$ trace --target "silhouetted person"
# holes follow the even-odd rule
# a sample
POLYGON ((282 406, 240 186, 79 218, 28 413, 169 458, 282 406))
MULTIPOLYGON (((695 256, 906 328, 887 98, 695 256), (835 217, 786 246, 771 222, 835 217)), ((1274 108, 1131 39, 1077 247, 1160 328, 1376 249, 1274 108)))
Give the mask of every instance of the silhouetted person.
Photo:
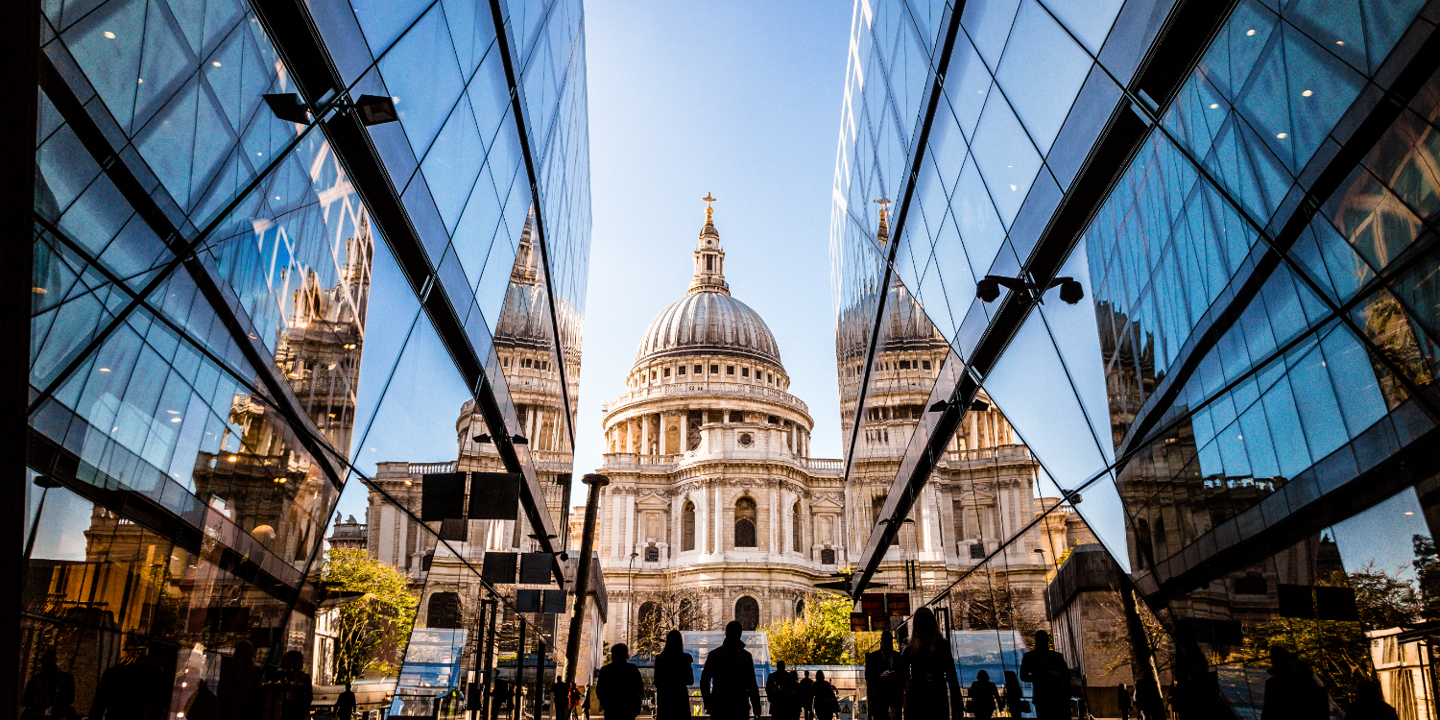
POLYGON ((664 647, 655 660, 654 682, 656 693, 656 720, 670 720, 692 717, 689 699, 689 686, 694 684, 693 657, 684 651, 682 635, 679 630, 671 630, 667 635, 664 647))
POLYGON ((343 690, 337 698, 334 708, 334 714, 337 720, 352 720, 357 706, 357 701, 350 682, 346 682, 343 690))
POLYGON ((216 692, 222 720, 251 720, 259 715, 259 689, 263 676, 263 669, 254 662, 255 649, 249 641, 242 640, 235 643, 233 652, 230 656, 221 658, 219 684, 216 692))
MULTIPOLYGON (((209 688, 206 680, 202 679, 198 681, 196 690, 188 702, 184 716, 186 720, 218 720, 220 716, 220 708, 218 698, 209 688)), ((349 716, 339 716, 347 720, 349 716)))
POLYGON ((942 636, 933 612, 928 608, 922 608, 914 614, 911 625, 911 638, 901 655, 902 675, 905 681, 903 712, 905 720, 932 720, 950 717, 952 713, 957 718, 962 716, 961 691, 948 641, 942 636))
POLYGON ((552 715, 555 720, 561 720, 568 717, 570 699, 569 684, 564 681, 563 674, 557 673, 557 679, 551 686, 552 704, 552 715))
POLYGON ((1118 706, 1121 716, 1121 720, 1129 720, 1133 705, 1131 690, 1125 683, 1120 683, 1118 690, 1118 706))
POLYGON ((73 707, 74 693, 74 680, 72 674, 59 669, 54 648, 44 651, 40 659, 39 668, 25 684, 20 704, 24 708, 20 718, 27 720, 44 716, 57 717, 71 717, 76 714, 73 707))
POLYGON ((1325 718, 1329 716, 1329 699, 1324 689, 1318 683, 1308 667, 1295 658, 1291 651, 1277 645, 1270 648, 1271 665, 1265 687, 1264 706, 1260 720, 1307 720, 1311 718, 1325 718))
POLYGON ((268 720, 308 720, 313 696, 313 690, 310 675, 304 671, 304 654, 297 650, 291 650, 283 653, 279 670, 263 686, 264 691, 263 719, 268 720))
POLYGON ((898 717, 903 700, 903 689, 897 685, 900 658, 894 647, 893 635, 888 629, 881 634, 880 648, 867 654, 865 660, 865 677, 867 689, 867 699, 870 720, 891 720, 898 717))
POLYGON ((818 720, 832 720, 839 708, 838 700, 835 689, 826 679, 823 671, 817 671, 816 678, 813 688, 814 694, 814 707, 818 720))
POLYGON ((806 670, 804 676, 798 683, 798 691, 801 707, 806 720, 812 720, 813 715, 814 682, 810 677, 810 671, 806 670))
POLYGON ((1071 673, 1063 655, 1050 647, 1049 632, 1042 630, 1036 632, 1034 637, 1035 647, 1023 655, 1020 671, 1020 680, 1032 683, 1035 713, 1038 720, 1070 719, 1070 685, 1071 673))
POLYGON ((1392 706, 1385 702, 1381 687, 1378 681, 1368 679, 1360 681, 1356 689, 1356 699, 1349 707, 1346 713, 1347 720, 1398 720, 1398 713, 1392 706))
POLYGON ((100 678, 88 717, 96 720, 158 720, 166 715, 170 698, 162 670, 148 658, 146 645, 141 639, 131 638, 123 649, 121 662, 106 670, 100 678))
POLYGON ((766 682, 766 693, 770 711, 770 715, 773 720, 797 720, 800 713, 800 704, 798 694, 798 681, 793 681, 794 673, 788 672, 784 661, 778 661, 776 665, 776 672, 770 674, 766 682))
POLYGON ((700 684, 702 699, 708 715, 714 720, 743 720, 750 717, 752 707, 754 716, 758 718, 762 716, 762 711, 753 659, 741 639, 742 627, 738 621, 730 621, 725 628, 725 640, 720 647, 710 652, 705 661, 700 684))
POLYGON ((990 680, 988 672, 982 669, 977 674, 977 679, 970 685, 969 694, 970 712, 977 718, 983 720, 990 720, 999 707, 999 697, 996 685, 990 680))
POLYGON ((611 662, 599 670, 597 681, 597 695, 607 720, 632 720, 640 713, 643 693, 643 681, 637 667, 628 661, 629 656, 627 644, 619 643, 611 647, 611 662))
POLYGON ((1007 670, 1004 673, 1004 699, 1005 707, 1010 717, 1021 717, 1025 709, 1023 693, 1023 687, 1015 671, 1007 670))

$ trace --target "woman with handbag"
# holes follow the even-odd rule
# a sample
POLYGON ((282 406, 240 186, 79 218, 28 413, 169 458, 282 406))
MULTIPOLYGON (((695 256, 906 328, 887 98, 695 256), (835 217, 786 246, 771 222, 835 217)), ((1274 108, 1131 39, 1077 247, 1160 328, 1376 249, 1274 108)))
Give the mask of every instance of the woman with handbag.
POLYGON ((911 639, 902 654, 901 663, 905 685, 903 711, 905 720, 941 720, 952 716, 958 718, 964 716, 961 691, 948 641, 941 634, 933 611, 923 607, 913 615, 911 639))

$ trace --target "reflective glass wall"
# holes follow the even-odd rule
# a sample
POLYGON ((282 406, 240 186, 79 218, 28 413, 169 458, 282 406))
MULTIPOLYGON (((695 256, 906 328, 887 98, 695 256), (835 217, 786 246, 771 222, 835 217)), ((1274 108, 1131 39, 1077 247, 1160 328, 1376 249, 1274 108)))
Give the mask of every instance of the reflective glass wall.
MULTIPOLYGON (((333 703, 344 606, 353 601, 325 538, 343 490, 409 517, 424 570, 404 581, 386 642, 366 676, 405 676, 409 627, 464 628, 463 666, 447 676, 492 681, 501 658, 554 657, 553 627, 484 581, 455 536, 419 519, 419 507, 375 482, 382 460, 455 463, 472 436, 491 435, 482 466, 523 476, 515 535, 539 538, 523 549, 563 550, 590 226, 583 10, 578 0, 475 2, 48 0, 42 4, 31 317, 26 608, 22 628, 25 709, 181 717, 195 707, 224 716, 257 717, 291 703, 333 703), (447 557, 445 581, 471 588, 467 602, 417 614, 435 556, 447 557), (394 108, 376 117, 355 106, 367 95, 394 108)), ((421 645, 443 645, 434 628, 421 645)))
MULTIPOLYGON (((939 376, 880 515, 885 522, 861 533, 855 585, 886 556, 887 526, 908 518, 977 397, 1001 412, 1039 463, 1040 493, 1058 498, 1001 543, 1020 547, 1026 531, 1073 512, 1094 536, 1056 558, 1045 591, 1045 626, 1073 672, 1072 704, 1083 697, 1097 716, 1117 716, 1122 683, 1155 707, 1185 717, 1252 717, 1264 711, 1267 680, 1323 686, 1315 703, 1345 709, 1376 691, 1407 718, 1434 713, 1428 650, 1435 516, 1426 492, 1436 478, 1436 344, 1440 304, 1434 295, 1440 111, 1435 5, 1421 2, 1356 3, 1005 0, 958 4, 856 3, 830 227, 838 346, 854 377, 846 420, 847 482, 863 482, 869 403, 885 394, 884 352, 900 286, 950 344, 954 372, 939 376), (1075 298, 1060 279, 1078 280, 1083 297, 1075 298)), ((985 567, 929 601, 953 625, 961 586, 991 579, 1014 556, 986 553, 985 567)))

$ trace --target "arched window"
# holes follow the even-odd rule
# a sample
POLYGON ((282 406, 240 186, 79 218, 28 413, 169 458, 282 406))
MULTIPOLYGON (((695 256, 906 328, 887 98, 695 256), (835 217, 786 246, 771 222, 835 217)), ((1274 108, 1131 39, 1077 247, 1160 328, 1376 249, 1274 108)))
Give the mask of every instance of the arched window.
POLYGON ((759 606, 757 601, 749 596, 742 596, 735 604, 735 619, 739 621, 743 630, 752 631, 758 629, 759 621, 759 606))
POLYGON ((453 592, 441 592, 433 594, 428 602, 427 613, 427 627, 434 628, 459 629, 461 625, 461 604, 458 594, 453 592))
POLYGON ((700 620, 698 610, 690 598, 682 598, 679 603, 678 608, 677 629, 684 631, 695 630, 699 629, 700 620))
POLYGON ((800 503, 796 502, 793 508, 792 529, 792 550, 800 553, 803 540, 802 525, 802 511, 800 503))
POLYGON ((757 514, 755 501, 747 497, 742 497, 735 503, 735 523, 734 527, 735 539, 734 544, 736 548, 757 548, 756 518, 757 514))
POLYGON ((1153 549, 1151 541, 1151 533, 1149 524, 1145 519, 1141 519, 1137 522, 1136 537, 1136 568, 1141 569, 1147 567, 1153 554, 1153 549))
POLYGON ((795 608, 795 618, 803 618, 805 613, 805 602, 804 598, 800 598, 797 602, 795 608))
POLYGON ((695 549, 696 521, 696 515, 694 502, 686 501, 683 507, 682 514, 682 530, 681 547, 682 551, 690 551, 695 549))
POLYGON ((636 635, 639 639, 638 647, 652 647, 662 641, 664 636, 668 629, 660 627, 660 611, 658 603, 651 601, 642 604, 639 609, 636 628, 636 635))

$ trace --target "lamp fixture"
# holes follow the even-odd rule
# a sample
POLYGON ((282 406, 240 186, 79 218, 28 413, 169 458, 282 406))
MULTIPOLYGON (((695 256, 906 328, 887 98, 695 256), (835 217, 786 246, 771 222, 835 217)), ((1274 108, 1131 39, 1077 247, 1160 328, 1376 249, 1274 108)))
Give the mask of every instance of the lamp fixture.
MULTIPOLYGON (((478 444, 489 444, 493 442, 492 437, 486 433, 482 433, 472 437, 472 440, 478 444)), ((514 445, 528 445, 528 440, 522 435, 517 434, 510 437, 510 442, 514 445)))
MULTIPOLYGON (((982 400, 977 399, 970 402, 969 411, 984 412, 990 410, 990 404, 982 400)), ((951 403, 947 400, 940 400, 929 406, 928 412, 942 412, 949 408, 951 403)))
MULTIPOLYGON (((332 108, 342 112, 353 109, 363 125, 369 126, 398 121, 398 115, 393 99, 389 97, 365 94, 352 103, 344 100, 333 101, 326 109, 332 108)), ((278 119, 299 124, 309 124, 311 115, 309 109, 297 93, 275 93, 262 96, 278 119)), ((323 114, 323 110, 314 114, 323 114)))
POLYGON ((993 275, 987 275, 977 283, 976 297, 986 304, 998 298, 1003 287, 1022 294, 1023 299, 1043 304, 1043 293, 1056 287, 1060 288, 1060 299, 1069 305, 1077 304, 1084 296, 1083 288, 1079 282, 1068 276, 1056 277, 1043 287, 1034 281, 1032 277, 1013 278, 993 275))

